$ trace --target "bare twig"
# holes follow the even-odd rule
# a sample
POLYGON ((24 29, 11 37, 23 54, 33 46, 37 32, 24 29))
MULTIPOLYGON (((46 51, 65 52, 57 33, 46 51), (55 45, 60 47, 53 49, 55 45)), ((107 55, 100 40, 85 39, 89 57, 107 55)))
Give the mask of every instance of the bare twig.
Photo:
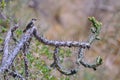
POLYGON ((38 40, 44 44, 46 45, 55 46, 60 46, 58 47, 62 46, 66 47, 64 46, 71 47, 80 47, 87 48, 85 47, 89 48, 90 46, 90 44, 86 42, 82 42, 72 41, 54 41, 45 39, 43 36, 39 36, 37 30, 35 28, 34 32, 35 33, 33 33, 37 40, 38 40))
POLYGON ((55 46, 54 54, 53 58, 54 56, 54 61, 53 65, 57 68, 57 70, 66 75, 72 75, 77 73, 78 72, 78 68, 73 69, 69 70, 67 70, 61 66, 59 57, 58 52, 59 54, 59 49, 60 48, 56 47, 55 46))
POLYGON ((85 63, 85 62, 81 60, 80 62, 84 67, 93 68, 91 69, 96 70, 96 68, 100 65, 102 64, 100 63, 95 63, 91 64, 85 63))
POLYGON ((25 76, 26 80, 27 80, 29 75, 28 68, 28 60, 26 55, 28 51, 30 44, 32 38, 30 38, 28 42, 25 43, 22 50, 23 52, 22 51, 24 60, 25 72, 25 76))
POLYGON ((26 80, 27 80, 29 74, 28 69, 28 60, 26 56, 26 53, 23 52, 24 63, 25 69, 25 76, 26 80))
MULTIPOLYGON (((91 29, 91 35, 90 35, 88 40, 86 41, 90 44, 92 44, 94 41, 99 39, 98 35, 99 37, 99 33, 101 28, 101 23, 94 19, 96 18, 93 17, 89 20, 92 22, 93 26, 91 29)), ((101 57, 98 57, 96 61, 97 62, 93 64, 89 64, 85 62, 82 60, 84 57, 85 49, 83 48, 79 48, 78 55, 77 63, 80 64, 81 63, 84 67, 93 68, 95 70, 97 69, 95 68, 102 64, 102 60, 101 57)))
POLYGON ((94 70, 96 70, 96 66, 97 67, 102 64, 102 60, 99 56, 96 60, 96 63, 90 64, 89 64, 84 61, 83 62, 84 54, 85 49, 80 48, 78 54, 77 64, 82 64, 84 67, 91 68, 94 70))

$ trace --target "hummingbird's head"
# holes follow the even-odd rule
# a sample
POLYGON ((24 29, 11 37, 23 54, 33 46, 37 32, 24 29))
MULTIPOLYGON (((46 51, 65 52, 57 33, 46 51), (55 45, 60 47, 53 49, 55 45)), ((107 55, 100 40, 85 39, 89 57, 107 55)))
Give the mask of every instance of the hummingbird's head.
POLYGON ((34 18, 31 20, 35 21, 38 20, 34 18))
POLYGON ((38 19, 33 18, 31 22, 36 23, 34 22, 38 19))

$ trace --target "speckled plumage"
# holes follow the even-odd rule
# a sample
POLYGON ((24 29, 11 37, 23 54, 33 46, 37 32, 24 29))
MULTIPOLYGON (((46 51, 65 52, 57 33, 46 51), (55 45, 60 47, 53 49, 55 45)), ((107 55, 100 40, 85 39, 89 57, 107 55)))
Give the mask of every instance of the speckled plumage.
POLYGON ((33 26, 34 26, 34 24, 37 19, 32 19, 31 21, 26 27, 23 31, 24 32, 25 32, 30 28, 33 26))

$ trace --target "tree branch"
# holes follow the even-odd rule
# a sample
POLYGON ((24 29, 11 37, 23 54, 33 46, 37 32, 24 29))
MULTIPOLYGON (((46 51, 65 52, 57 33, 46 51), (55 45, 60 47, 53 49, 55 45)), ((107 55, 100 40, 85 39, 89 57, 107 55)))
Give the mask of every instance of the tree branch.
POLYGON ((78 68, 73 69, 69 70, 66 69, 62 67, 61 62, 60 64, 59 54, 58 56, 59 52, 59 47, 55 47, 53 58, 54 58, 54 64, 53 62, 51 67, 56 67, 57 69, 57 70, 66 75, 72 75, 77 73, 78 72, 78 68))
MULTIPOLYGON (((81 63, 84 67, 86 67, 91 68, 95 70, 97 69, 95 68, 102 64, 102 61, 101 57, 99 57, 96 59, 96 63, 92 64, 89 64, 83 61, 84 55, 86 48, 87 48, 89 47, 84 48, 86 47, 80 47, 78 53, 78 58, 76 63, 77 63, 79 67, 81 63)), ((72 75, 76 73, 77 73, 78 69, 78 68, 71 70, 67 70, 63 68, 60 64, 60 60, 58 55, 59 51, 58 50, 58 46, 56 46, 54 53, 54 64, 53 62, 52 66, 57 68, 58 70, 59 71, 64 74, 67 75, 72 75)), ((89 38, 88 39, 87 43, 91 44, 96 40, 98 40, 98 36, 101 28, 101 23, 94 19, 96 18, 93 17, 91 18, 90 19, 91 23, 92 21, 93 26, 91 30, 92 33, 91 34, 89 38)))
POLYGON ((2 63, 3 65, 6 59, 7 61, 7 59, 9 55, 9 46, 8 46, 10 41, 11 35, 12 37, 12 32, 14 32, 18 27, 17 23, 16 25, 11 28, 10 29, 8 32, 4 41, 4 47, 3 45, 4 50, 3 48, 3 54, 4 52, 2 59, 2 63))
MULTIPOLYGON (((92 22, 93 27, 91 29, 91 33, 87 41, 90 45, 96 40, 99 40, 99 35, 101 27, 102 24, 96 20, 94 19, 96 18, 92 17, 88 19, 92 22)), ((102 64, 102 58, 99 56, 98 58, 97 56, 96 63, 92 64, 89 64, 83 61, 85 50, 84 48, 79 48, 78 55, 77 64, 81 64, 80 63, 85 67, 92 68, 95 70, 97 69, 95 68, 102 64)))
POLYGON ((4 65, 3 63, 0 67, 0 73, 3 72, 10 67, 13 62, 15 58, 18 54, 20 50, 24 45, 28 40, 29 42, 29 40, 32 36, 33 32, 35 28, 34 26, 33 28, 31 28, 24 34, 19 42, 21 42, 17 44, 14 50, 10 53, 9 57, 5 60, 4 65))
POLYGON ((27 55, 26 57, 30 44, 30 43, 32 39, 32 37, 28 40, 30 41, 26 41, 28 42, 24 44, 22 51, 24 61, 25 71, 25 76, 26 80, 27 80, 29 76, 28 67, 28 62, 27 55))
MULTIPOLYGON (((0 67, 0 74, 3 73, 9 69, 12 64, 13 64, 14 60, 19 53, 20 50, 23 49, 24 56, 25 68, 25 73, 27 78, 28 76, 28 65, 26 56, 26 52, 28 49, 30 44, 27 45, 27 43, 30 43, 30 42, 33 36, 40 42, 46 45, 53 46, 55 47, 54 54, 53 53, 54 63, 51 65, 57 68, 57 70, 66 75, 72 75, 78 72, 78 67, 79 69, 80 64, 84 66, 85 67, 91 68, 95 70, 97 69, 95 68, 102 64, 102 60, 101 57, 97 57, 96 61, 97 62, 93 64, 89 64, 83 61, 85 50, 90 48, 91 45, 94 41, 99 39, 98 37, 101 27, 101 23, 94 19, 96 18, 92 17, 88 19, 92 22, 93 26, 91 30, 92 33, 90 35, 87 41, 85 42, 69 41, 60 41, 48 40, 42 36, 39 36, 38 33, 37 29, 35 27, 33 22, 32 24, 34 25, 30 25, 30 28, 26 29, 26 30, 21 38, 18 42, 15 47, 12 51, 12 52, 7 51, 9 50, 9 45, 8 47, 10 40, 11 37, 15 38, 14 37, 13 33, 18 27, 18 25, 15 26, 9 30, 5 39, 4 44, 3 52, 4 52, 2 60, 2 65, 0 67), (59 55, 59 48, 62 47, 79 47, 77 63, 78 64, 77 68, 76 68, 69 70, 66 69, 61 66, 59 57, 58 53, 59 55)), ((11 74, 17 75, 17 73, 12 73, 11 71, 11 74)), ((24 80, 22 77, 21 80, 24 80)), ((19 74, 18 76, 20 76, 19 74)))
POLYGON ((85 47, 89 48, 90 46, 90 44, 85 42, 81 42, 73 41, 54 41, 45 39, 43 36, 39 36, 37 30, 35 28, 33 35, 34 33, 35 38, 39 41, 46 45, 55 46, 60 46, 58 47, 62 46, 66 47, 64 46, 71 47, 78 47, 87 48, 85 47))

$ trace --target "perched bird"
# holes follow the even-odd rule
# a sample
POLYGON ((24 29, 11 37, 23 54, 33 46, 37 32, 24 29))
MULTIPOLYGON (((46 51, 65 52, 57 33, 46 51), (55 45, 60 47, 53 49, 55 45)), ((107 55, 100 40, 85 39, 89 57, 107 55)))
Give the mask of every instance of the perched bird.
POLYGON ((33 26, 34 26, 34 24, 37 19, 32 19, 30 23, 25 27, 27 28, 22 31, 25 32, 30 28, 33 26))

